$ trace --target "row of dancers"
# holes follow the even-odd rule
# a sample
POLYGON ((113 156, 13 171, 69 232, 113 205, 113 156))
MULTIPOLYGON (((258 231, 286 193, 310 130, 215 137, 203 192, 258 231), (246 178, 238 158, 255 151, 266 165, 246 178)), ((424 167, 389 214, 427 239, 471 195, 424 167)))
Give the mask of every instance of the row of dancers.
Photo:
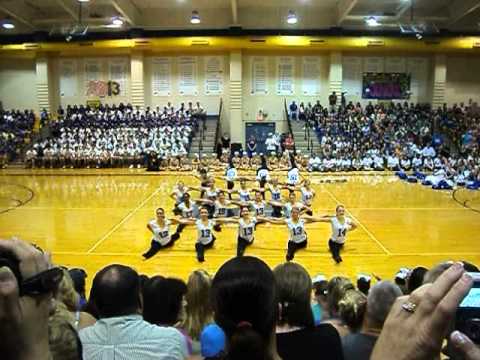
POLYGON ((308 179, 302 179, 293 159, 285 183, 280 183, 277 178, 270 179, 268 169, 260 167, 255 178, 238 177, 234 167, 228 167, 225 173, 226 190, 215 188, 215 178, 208 175, 206 171, 200 169, 200 187, 187 187, 180 181, 170 195, 175 201, 174 214, 178 216, 168 219, 164 208, 157 208, 156 217, 146 225, 153 235, 149 250, 143 254, 145 259, 151 258, 162 249, 172 247, 179 238, 184 228, 188 226, 195 226, 197 230, 197 239, 195 245, 198 262, 205 262, 205 250, 212 248, 216 239, 214 232, 220 231, 223 224, 238 224, 237 241, 237 256, 242 256, 246 248, 254 242, 256 227, 263 223, 285 225, 288 231, 288 239, 286 253, 286 261, 292 261, 297 250, 307 247, 308 239, 305 225, 309 223, 330 223, 332 232, 327 244, 335 262, 343 262, 340 252, 345 243, 348 232, 355 230, 357 226, 345 213, 345 208, 342 204, 336 207, 335 215, 313 216, 312 204, 315 194, 308 179), (247 188, 248 181, 258 181, 259 188, 247 188), (282 190, 289 190, 288 200, 282 200, 282 190), (194 191, 200 192, 200 198, 192 199, 190 193, 194 191), (178 225, 174 233, 170 231, 171 225, 178 225), (301 193, 301 201, 297 201, 296 191, 301 193), (266 192, 270 192, 270 199, 266 200, 266 192), (239 182, 239 188, 235 189, 235 182, 239 182))

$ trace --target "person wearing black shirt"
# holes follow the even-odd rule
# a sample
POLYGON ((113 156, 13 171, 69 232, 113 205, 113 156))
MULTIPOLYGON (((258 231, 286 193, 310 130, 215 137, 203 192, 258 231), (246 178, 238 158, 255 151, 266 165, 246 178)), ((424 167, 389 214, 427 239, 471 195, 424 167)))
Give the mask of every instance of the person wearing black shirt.
POLYGON ((148 157, 147 162, 147 171, 159 171, 160 165, 160 160, 155 152, 151 152, 148 157))
POLYGON ((336 105, 337 101, 337 96, 335 90, 329 97, 330 112, 335 112, 336 105))
POLYGON ((291 360, 319 358, 333 360, 343 360, 343 355, 340 336, 334 327, 329 324, 322 324, 315 326, 310 304, 312 285, 310 277, 304 268, 297 263, 289 262, 278 266, 273 270, 277 289, 277 300, 279 311, 276 332, 277 350, 281 360, 291 360))

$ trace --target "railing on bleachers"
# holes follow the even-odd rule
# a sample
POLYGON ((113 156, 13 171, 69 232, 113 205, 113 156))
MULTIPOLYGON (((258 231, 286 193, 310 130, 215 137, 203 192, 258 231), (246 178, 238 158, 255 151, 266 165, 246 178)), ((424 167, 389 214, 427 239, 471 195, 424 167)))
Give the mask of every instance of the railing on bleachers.
POLYGON ((288 128, 288 132, 291 136, 294 142, 294 152, 296 152, 296 143, 295 138, 293 133, 291 121, 287 106, 287 102, 285 98, 284 100, 284 110, 287 122, 288 128))
POLYGON ((215 133, 214 149, 216 149, 218 143, 221 135, 221 123, 223 107, 223 102, 222 97, 220 100, 218 118, 215 133))

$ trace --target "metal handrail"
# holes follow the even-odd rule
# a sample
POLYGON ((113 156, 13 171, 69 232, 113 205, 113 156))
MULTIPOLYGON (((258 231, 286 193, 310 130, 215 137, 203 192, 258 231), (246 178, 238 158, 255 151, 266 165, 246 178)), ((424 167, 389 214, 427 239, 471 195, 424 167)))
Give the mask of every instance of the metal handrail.
POLYGON ((287 120, 288 130, 290 135, 291 135, 294 142, 294 151, 296 154, 296 144, 295 139, 292 128, 291 121, 288 111, 286 99, 284 97, 284 107, 285 115, 287 120))
POLYGON ((220 98, 219 111, 218 120, 215 132, 215 139, 214 146, 217 146, 219 139, 221 131, 220 132, 221 127, 221 123, 223 108, 223 100, 224 99, 220 98))

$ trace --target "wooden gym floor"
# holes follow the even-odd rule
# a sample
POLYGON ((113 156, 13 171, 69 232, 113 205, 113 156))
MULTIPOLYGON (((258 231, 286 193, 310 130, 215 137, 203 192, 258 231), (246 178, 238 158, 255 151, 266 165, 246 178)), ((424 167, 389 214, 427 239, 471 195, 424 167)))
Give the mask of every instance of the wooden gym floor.
MULTIPOLYGON (((142 170, 0 170, 0 238, 16 236, 35 243, 53 253, 54 262, 70 267, 84 267, 90 275, 89 282, 100 268, 111 263, 127 264, 148 275, 159 274, 184 278, 194 269, 203 268, 212 273, 224 262, 236 253, 236 227, 231 224, 218 233, 215 248, 206 252, 206 263, 200 264, 196 261, 194 247, 196 232, 193 227, 186 228, 173 248, 162 251, 149 261, 143 261, 141 254, 149 245, 151 237, 146 227, 147 221, 152 218, 157 207, 164 207, 171 214, 173 202, 168 196, 176 181, 183 179, 187 184, 198 185, 196 179, 186 174, 148 173, 142 170)), ((406 184, 387 174, 346 176, 346 183, 323 183, 327 179, 338 179, 338 176, 311 175, 317 195, 314 202, 314 213, 319 214, 332 214, 337 203, 345 204, 349 214, 359 225, 358 230, 349 234, 343 256, 344 262, 336 266, 328 253, 327 242, 330 226, 322 223, 306 225, 310 240, 308 248, 297 253, 295 260, 305 266, 312 275, 320 273, 327 275, 344 274, 353 277, 359 273, 374 273, 383 278, 392 278, 400 267, 430 266, 444 260, 455 259, 466 260, 480 264, 480 211, 479 193, 460 189, 456 195, 458 201, 453 200, 452 191, 434 191, 416 184, 406 184)), ((272 267, 284 261, 287 232, 282 225, 258 225, 255 244, 246 250, 246 254, 261 257, 272 267)))

